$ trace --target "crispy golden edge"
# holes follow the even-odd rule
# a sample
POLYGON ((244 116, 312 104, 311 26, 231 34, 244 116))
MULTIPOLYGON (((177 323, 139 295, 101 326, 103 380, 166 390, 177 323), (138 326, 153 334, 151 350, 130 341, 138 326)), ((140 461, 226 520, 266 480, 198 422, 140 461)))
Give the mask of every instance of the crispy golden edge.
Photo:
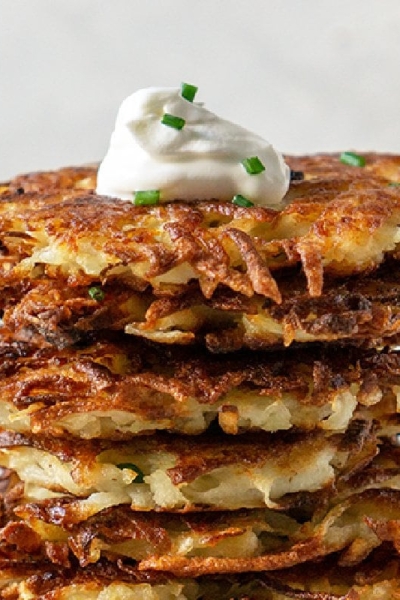
MULTIPOLYGON (((251 496, 249 507, 264 507, 268 505, 285 509, 310 502, 309 507, 322 499, 333 481, 340 488, 340 482, 358 476, 356 485, 360 485, 360 471, 368 466, 379 453, 379 444, 369 422, 354 422, 344 435, 327 437, 322 434, 291 435, 287 434, 276 436, 265 434, 229 438, 225 436, 205 435, 196 438, 164 435, 135 439, 127 443, 113 443, 97 440, 90 441, 50 438, 35 436, 25 436, 4 430, 0 435, 1 453, 12 460, 28 456, 24 447, 30 452, 32 448, 43 451, 34 457, 45 460, 57 457, 73 477, 75 484, 79 486, 79 496, 85 498, 91 493, 88 477, 93 476, 97 482, 92 486, 102 486, 102 464, 115 479, 117 489, 125 489, 132 478, 125 481, 118 464, 134 461, 142 469, 147 490, 146 477, 161 470, 177 491, 192 483, 199 484, 204 475, 213 474, 217 477, 220 469, 231 469, 250 483, 253 477, 258 478, 257 471, 273 461, 275 467, 274 480, 279 479, 279 472, 284 480, 290 481, 293 463, 297 465, 297 472, 309 476, 310 470, 317 460, 326 465, 327 470, 323 479, 309 498, 306 492, 283 494, 271 503, 267 498, 259 498, 256 503, 251 496), (151 465, 147 467, 145 461, 151 456, 151 465), (335 464, 335 457, 340 458, 342 462, 335 464)), ((168 508, 155 504, 156 510, 175 512, 201 512, 205 510, 219 510, 232 508, 229 500, 208 502, 200 496, 198 502, 184 501, 168 508)), ((84 508, 78 497, 65 509, 70 522, 77 522, 100 510, 93 503, 84 508)), ((37 481, 44 491, 51 489, 61 495, 69 495, 67 487, 59 481, 54 483, 37 481)), ((142 501, 139 507, 128 494, 124 501, 139 509, 146 508, 142 501)), ((373 481, 375 468, 366 474, 373 481)))
MULTIPOLYGON (((364 489, 347 482, 340 493, 326 495, 325 500, 316 502, 306 522, 303 517, 296 525, 292 508, 290 522, 281 513, 274 516, 273 511, 249 510, 213 514, 183 515, 132 512, 129 507, 118 507, 107 509, 79 524, 70 524, 66 516, 70 499, 49 500, 15 507, 15 511, 23 520, 8 520, 0 531, 0 551, 12 558, 34 556, 38 562, 49 560, 68 568, 77 557, 82 568, 99 561, 104 554, 113 560, 124 559, 124 543, 131 541, 132 547, 127 553, 133 557, 135 544, 139 543, 138 569, 174 572, 175 576, 193 577, 215 573, 271 571, 287 568, 335 553, 340 567, 353 567, 364 562, 373 549, 381 545, 393 545, 393 549, 398 548, 400 525, 399 491, 395 489, 374 489, 381 476, 377 470, 375 482, 370 480, 371 489, 364 489), (273 546, 268 545, 262 552, 248 556, 246 550, 234 558, 212 555, 213 546, 241 535, 249 528, 260 535, 268 531, 274 539, 273 546), (210 550, 211 556, 176 554, 173 544, 179 531, 179 538, 195 536, 206 540, 205 548, 210 550), (50 540, 46 536, 46 528, 34 525, 40 521, 52 525, 50 540), (148 545, 145 554, 141 542, 148 545), (348 527, 351 522, 353 533, 348 527), (342 529, 340 536, 337 529, 342 529)), ((387 476, 389 481, 391 476, 389 468, 387 476)))
POLYGON ((220 287, 209 300, 205 298, 195 282, 187 290, 157 295, 149 291, 135 291, 112 280, 103 286, 104 298, 98 302, 89 297, 87 286, 65 286, 62 281, 37 280, 26 287, 4 289, 2 297, 4 316, 3 339, 7 334, 7 327, 16 339, 27 340, 37 344, 51 344, 62 348, 83 340, 94 331, 119 330, 168 344, 191 344, 197 341, 205 343, 211 352, 226 352, 242 348, 263 349, 307 342, 337 342, 380 346, 391 340, 394 345, 400 332, 400 285, 397 275, 397 262, 389 262, 370 275, 327 281, 324 294, 319 298, 310 298, 303 276, 295 271, 286 272, 279 280, 283 296, 282 303, 278 305, 258 295, 250 298, 220 287))
POLYGON ((324 432, 281 432, 279 436, 266 432, 254 432, 237 436, 228 437, 224 434, 211 431, 198 436, 183 436, 160 432, 156 435, 139 437, 126 441, 74 439, 70 437, 55 438, 44 435, 27 435, 4 429, 0 430, 0 448, 7 449, 22 447, 32 447, 54 455, 61 461, 68 463, 84 472, 85 466, 90 467, 94 465, 99 454, 112 450, 114 455, 127 454, 142 456, 152 455, 162 457, 169 454, 174 456, 175 466, 165 469, 171 481, 175 485, 191 482, 200 476, 218 468, 239 464, 244 468, 260 467, 268 460, 273 460, 276 464, 286 468, 288 453, 292 453, 299 460, 309 461, 313 454, 326 447, 331 447, 344 452, 350 452, 346 464, 339 465, 338 473, 347 472, 353 463, 357 464, 360 459, 370 461, 379 451, 378 440, 373 422, 360 419, 353 421, 345 433, 328 435, 324 432))
MULTIPOLYGON (((0 392, 2 400, 21 412, 29 408, 31 427, 35 433, 46 432, 57 437, 66 433, 58 422, 69 415, 99 411, 127 411, 148 422, 169 420, 171 428, 179 431, 180 421, 187 412, 187 405, 191 398, 203 405, 213 406, 218 403, 220 414, 230 412, 230 422, 220 418, 219 423, 229 433, 239 433, 232 425, 236 413, 229 395, 233 392, 251 394, 254 402, 265 397, 281 397, 286 393, 305 407, 326 405, 334 398, 357 388, 358 415, 370 416, 378 421, 388 421, 395 412, 395 391, 400 384, 400 354, 394 353, 354 350, 343 354, 323 348, 281 352, 271 354, 259 353, 215 356, 213 360, 202 350, 159 347, 134 339, 119 338, 109 341, 103 340, 84 348, 59 350, 32 348, 26 344, 11 342, 0 345, 0 392), (378 393, 384 400, 369 407, 371 401, 378 393)), ((113 438, 123 437, 116 428, 113 438)))
POLYGON ((65 189, 78 189, 94 190, 96 186, 97 164, 74 167, 65 167, 57 170, 28 173, 16 176, 11 181, 0 184, 0 193, 11 192, 21 194, 27 192, 42 192, 48 190, 65 189))
POLYGON ((341 153, 323 153, 307 155, 286 155, 285 159, 292 169, 303 173, 306 179, 337 177, 364 177, 367 175, 385 179, 391 182, 400 182, 400 158, 398 155, 389 153, 359 152, 354 152, 365 159, 365 167, 359 167, 348 166, 340 160, 341 153))
MULTIPOLYGON (((325 173, 328 168, 328 167, 327 163, 324 168, 325 168, 325 173)), ((383 168, 382 163, 379 163, 379 168, 383 168)), ((310 169, 310 177, 312 176, 311 173, 312 169, 310 169)), ((391 171, 391 173, 398 173, 395 171, 391 171)), ((301 597, 305 597, 302 593, 301 597)), ((314 597, 314 595, 310 596, 308 597, 314 597)), ((388 172, 387 170, 387 174, 390 170, 390 168, 388 172)), ((292 164, 295 166, 295 163, 292 164)), ((382 175, 380 174, 379 174, 380 176, 382 175)), ((376 176, 376 173, 375 174, 376 176)), ((47 187, 47 184, 46 185, 47 187)))
MULTIPOLYGON (((398 547, 400 515, 399 490, 390 488, 393 482, 395 488, 399 473, 399 448, 386 443, 378 456, 367 464, 364 459, 341 475, 331 489, 305 494, 297 494, 277 511, 271 509, 195 514, 162 514, 131 511, 129 506, 106 509, 88 519, 81 515, 82 523, 71 517, 70 505, 75 503, 73 496, 24 504, 24 489, 22 484, 14 484, 4 498, 0 550, 3 555, 16 559, 27 554, 35 557, 39 564, 45 558, 68 568, 74 561, 71 550, 85 567, 100 559, 97 550, 103 543, 110 546, 104 556, 124 558, 123 543, 133 539, 133 544, 142 541, 150 545, 146 555, 141 551, 139 569, 168 570, 178 576, 196 577, 208 573, 275 570, 318 558, 330 553, 342 552, 337 560, 342 567, 362 564, 375 546, 393 544, 398 547), (277 531, 274 548, 267 546, 260 556, 227 558, 192 556, 178 556, 172 551, 171 542, 176 533, 207 537, 206 545, 212 546, 241 534, 249 527, 255 531, 277 531), (65 530, 64 535, 50 529, 51 539, 46 541, 46 529, 36 529, 35 524, 39 520, 65 530), (330 528, 343 527, 343 534, 330 536, 330 528), (352 534, 346 527, 349 523, 357 527, 352 534), (22 517, 20 521, 15 521, 15 515, 22 517), (365 543, 357 541, 365 536, 365 543), (122 542, 121 552, 117 549, 122 542), (282 538, 278 544, 279 534, 282 538)), ((353 446, 360 443, 357 435, 352 441, 353 446)))
MULTIPOLYGON (((338 566, 337 561, 330 558, 316 564, 310 563, 289 569, 255 574, 237 574, 218 576, 207 576, 196 579, 198 597, 202 600, 233 600, 291 600, 370 600, 378 596, 381 600, 392 600, 399 591, 399 568, 398 561, 389 550, 378 549, 361 567, 345 568, 338 566)), ((88 592, 95 590, 101 591, 112 582, 134 585, 138 583, 148 583, 152 585, 166 585, 177 582, 183 585, 194 583, 193 579, 177 579, 171 575, 166 574, 138 572, 130 562, 120 562, 118 566, 107 561, 82 569, 77 566, 67 569, 46 563, 38 563, 34 571, 31 564, 27 563, 3 560, 0 567, 12 577, 23 580, 23 589, 41 600, 55 600, 68 597, 62 594, 78 585, 83 591, 86 585, 88 592)), ((22 592, 17 584, 10 584, 0 592, 1 600, 22 600, 22 592)))
MULTIPOLYGON (((103 559, 97 564, 91 565, 81 570, 75 562, 68 569, 64 566, 55 564, 45 560, 30 560, 25 556, 0 557, 0 572, 2 576, 24 582, 24 591, 28 591, 33 594, 33 598, 53 600, 57 598, 57 592, 68 586, 81 585, 87 585, 89 591, 108 585, 115 581, 132 585, 146 583, 153 585, 161 585, 176 581, 173 576, 166 574, 139 572, 135 565, 128 561, 119 565, 103 559)), ((27 597, 23 595, 19 596, 18 585, 11 584, 0 590, 0 599, 5 600, 13 600, 27 597)))
POLYGON ((191 569, 189 576, 210 573, 247 571, 276 570, 339 552, 338 562, 342 566, 353 566, 362 563, 372 550, 382 544, 393 544, 394 549, 398 547, 400 515, 399 490, 384 489, 350 490, 345 494, 332 495, 329 501, 317 503, 306 521, 302 518, 296 521, 291 510, 291 516, 266 510, 255 510, 181 515, 132 512, 128 506, 113 507, 105 510, 79 524, 70 525, 63 515, 68 511, 68 500, 46 501, 17 506, 15 512, 22 520, 11 519, 0 531, 0 551, 11 554, 15 552, 35 556, 38 561, 46 559, 69 567, 76 557, 83 568, 107 556, 115 560, 129 557, 136 558, 140 568, 170 571, 176 567, 175 575, 186 576, 183 566, 191 569), (250 554, 244 542, 243 553, 229 558, 218 553, 213 556, 214 547, 243 536, 249 531, 258 537, 260 546, 250 554), (185 538, 202 548, 197 556, 189 548, 185 553, 180 546, 185 538), (350 523, 354 533, 347 531, 350 523), (52 525, 48 531, 45 525, 52 525))
MULTIPOLYGON (((139 207, 110 198, 81 194, 58 188, 48 195, 35 192, 19 195, 3 194, 0 206, 0 228, 2 232, 3 256, 0 278, 5 286, 32 277, 32 267, 27 259, 39 249, 39 256, 53 252, 64 253, 64 265, 57 267, 43 260, 41 268, 49 278, 67 278, 75 284, 97 280, 106 281, 119 266, 132 269, 136 285, 150 285, 155 289, 171 289, 161 278, 186 265, 190 265, 192 277, 196 278, 205 297, 210 298, 220 284, 249 297, 257 293, 280 303, 281 294, 275 273, 297 263, 302 266, 310 295, 314 297, 321 296, 326 275, 343 276, 374 269, 389 255, 397 255, 397 229, 400 213, 400 194, 396 187, 391 187, 383 180, 374 179, 367 172, 367 176, 333 180, 295 182, 289 192, 290 203, 280 212, 258 207, 246 209, 224 202, 175 203, 154 207, 139 207), (97 272, 84 270, 82 260, 88 245, 100 260, 97 272)), ((42 261, 34 259, 36 270, 42 261)))

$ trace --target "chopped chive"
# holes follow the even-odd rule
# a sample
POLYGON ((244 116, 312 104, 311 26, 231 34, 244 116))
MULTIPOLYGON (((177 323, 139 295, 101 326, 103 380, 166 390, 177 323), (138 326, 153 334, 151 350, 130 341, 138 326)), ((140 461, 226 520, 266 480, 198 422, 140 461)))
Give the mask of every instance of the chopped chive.
POLYGON ((389 184, 388 182, 388 187, 398 187, 400 186, 400 182, 390 182, 389 184))
POLYGON ((94 286, 94 287, 89 288, 88 293, 89 296, 94 300, 98 302, 104 300, 105 294, 103 290, 99 287, 94 286))
POLYGON ((364 157, 352 152, 343 152, 340 156, 340 161, 344 164, 351 166, 360 167, 364 167, 366 163, 366 161, 365 157, 364 157))
POLYGON ((172 115, 168 113, 165 113, 162 118, 161 121, 162 124, 166 125, 175 129, 180 130, 184 127, 185 123, 185 119, 172 115))
POLYGON ((181 96, 185 99, 190 102, 194 102, 193 101, 198 90, 198 87, 195 86, 184 82, 181 85, 181 96))
POLYGON ((255 175, 259 174, 263 171, 265 170, 265 166, 263 164, 257 156, 253 157, 251 157, 244 159, 241 163, 247 172, 247 173, 251 175, 255 175))
POLYGON ((241 194, 238 194, 233 197, 232 202, 234 204, 241 207, 250 207, 254 206, 254 203, 249 200, 241 194))
POLYGON ((135 472, 136 473, 136 477, 135 478, 134 483, 144 483, 144 474, 142 470, 136 465, 132 463, 121 463, 116 465, 118 469, 129 469, 135 472))
POLYGON ((143 190, 134 192, 133 197, 133 204, 137 206, 155 205, 159 203, 160 197, 160 190, 143 190))

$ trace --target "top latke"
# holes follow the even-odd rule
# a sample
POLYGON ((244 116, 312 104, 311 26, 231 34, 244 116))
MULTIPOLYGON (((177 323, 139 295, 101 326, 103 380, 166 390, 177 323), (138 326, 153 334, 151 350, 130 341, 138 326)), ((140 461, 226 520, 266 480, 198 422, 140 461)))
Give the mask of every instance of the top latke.
MULTIPOLYGON (((162 299, 163 317, 176 311, 165 306, 172 300, 182 310, 188 297, 200 296, 207 302, 230 294, 229 310, 238 310, 247 299, 254 299, 259 311, 266 300, 274 305, 286 306, 288 298, 287 275, 292 269, 301 271, 293 277, 293 286, 306 298, 323 299, 326 293, 345 280, 374 272, 389 258, 395 266, 400 255, 400 190, 392 181, 400 178, 400 157, 366 155, 366 166, 362 168, 343 166, 336 155, 290 158, 289 164, 304 173, 305 180, 293 181, 286 198, 288 204, 281 212, 261 207, 244 208, 216 200, 191 203, 178 202, 157 206, 141 207, 109 197, 95 195, 92 188, 95 184, 95 168, 64 169, 54 172, 20 176, 4 187, 0 199, 0 285, 4 290, 2 308, 6 310, 22 301, 25 294, 43 284, 56 283, 59 296, 66 286, 72 290, 84 286, 117 286, 133 293, 146 294, 136 319, 130 314, 125 323, 142 321, 146 310, 146 333, 135 323, 130 332, 167 342, 166 335, 153 337, 149 323, 149 310, 162 299)), ((306 341, 349 338, 368 339, 395 335, 398 328, 388 319, 380 331, 361 332, 357 322, 357 332, 338 336, 336 331, 308 337, 306 341)), ((22 324, 20 309, 8 319, 22 324)), ((178 336, 177 342, 186 342, 187 334, 178 336)), ((184 329, 191 331, 191 323, 186 323, 184 329)))
MULTIPOLYGON (((218 286, 222 285, 248 297, 258 293, 280 304, 281 294, 273 272, 300 263, 306 277, 310 296, 321 296, 325 273, 342 277, 376 268, 388 254, 396 255, 400 242, 400 192, 385 179, 366 169, 354 168, 350 178, 347 166, 343 176, 341 163, 336 159, 337 175, 293 183, 287 197, 288 205, 280 212, 261 207, 243 208, 224 202, 173 203, 154 207, 136 207, 127 202, 83 193, 77 195, 76 189, 91 182, 90 170, 76 170, 76 184, 69 170, 60 171, 59 177, 39 174, 35 184, 35 176, 20 177, 10 184, 10 189, 33 189, 46 189, 46 193, 32 192, 25 194, 3 193, 0 208, 0 227, 3 257, 0 272, 0 282, 4 285, 26 278, 36 278, 44 273, 47 278, 65 277, 77 284, 118 276, 135 278, 136 288, 149 286, 162 291, 197 280, 205 297, 210 298, 218 286)), ((390 171, 391 158, 378 162, 383 172, 390 171)))

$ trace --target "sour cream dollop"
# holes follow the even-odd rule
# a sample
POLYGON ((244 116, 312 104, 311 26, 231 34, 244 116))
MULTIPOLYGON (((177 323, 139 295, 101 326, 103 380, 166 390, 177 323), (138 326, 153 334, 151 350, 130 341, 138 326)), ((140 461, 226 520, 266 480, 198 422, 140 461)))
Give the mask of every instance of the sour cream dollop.
POLYGON ((256 205, 280 208, 290 181, 290 170, 281 156, 268 141, 242 127, 221 118, 204 108, 202 104, 185 100, 178 88, 147 88, 136 92, 124 100, 119 110, 109 148, 98 172, 97 194, 117 197, 123 200, 131 200, 136 191, 160 190, 160 203, 175 200, 231 200, 236 195, 242 195, 256 205), (258 157, 265 168, 260 174, 249 174, 242 163, 245 158, 258 157), (163 114, 169 114, 186 120, 183 128, 179 130, 162 123, 163 114))

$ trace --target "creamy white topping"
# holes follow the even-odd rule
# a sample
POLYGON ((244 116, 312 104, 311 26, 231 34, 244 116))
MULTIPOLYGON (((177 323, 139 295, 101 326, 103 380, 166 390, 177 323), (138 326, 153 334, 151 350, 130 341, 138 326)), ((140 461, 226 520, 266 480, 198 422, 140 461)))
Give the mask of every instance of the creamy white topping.
POLYGON ((267 141, 239 126, 217 116, 198 103, 188 101, 181 96, 179 88, 149 88, 138 91, 125 99, 119 110, 109 149, 100 167, 98 175, 97 193, 130 200, 137 191, 160 190, 160 202, 170 201, 175 199, 189 201, 209 199, 230 200, 238 193, 257 205, 280 208, 290 180, 290 170, 279 153, 267 141), (240 161, 254 156, 258 157, 265 168, 261 173, 250 175, 240 161), (185 119, 184 127, 179 130, 161 123, 165 113, 185 119))

